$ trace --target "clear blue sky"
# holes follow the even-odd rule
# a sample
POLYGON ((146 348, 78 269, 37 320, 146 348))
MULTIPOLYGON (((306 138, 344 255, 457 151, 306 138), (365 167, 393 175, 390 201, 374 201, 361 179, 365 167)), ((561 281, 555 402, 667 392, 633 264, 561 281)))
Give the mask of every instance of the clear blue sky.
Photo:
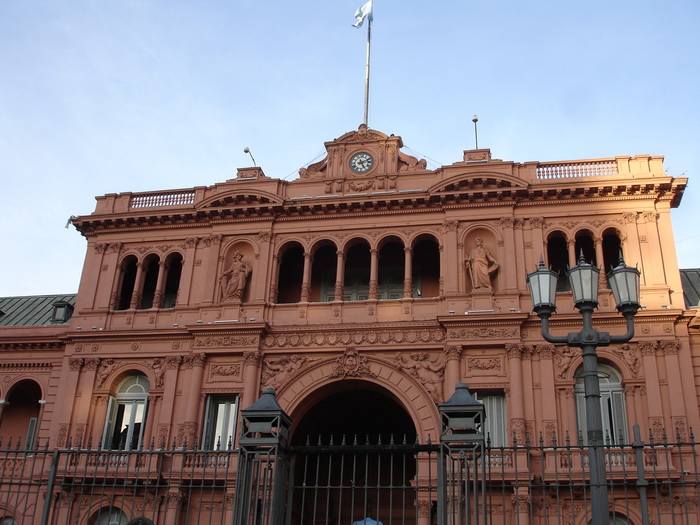
MULTIPOLYGON (((237 168, 252 164, 242 149, 248 145, 267 176, 289 178, 323 151, 323 143, 356 128, 362 122, 366 30, 350 27, 362 0, 256 0, 6 0, 0 6, 0 205, 5 219, 0 237, 6 256, 0 260, 0 296, 75 292, 78 284, 87 242, 73 228, 63 229, 69 216, 92 213, 95 195, 209 185, 234 177, 237 168)), ((700 267, 700 150, 700 1, 541 1, 455 0, 451 1, 375 0, 370 127, 401 136, 412 154, 428 157, 429 167, 460 161, 464 149, 473 148, 472 114, 479 115, 479 147, 490 147, 495 158, 520 162, 579 159, 641 154, 665 155, 665 167, 671 176, 689 176, 689 188, 673 217, 680 267, 700 267)))

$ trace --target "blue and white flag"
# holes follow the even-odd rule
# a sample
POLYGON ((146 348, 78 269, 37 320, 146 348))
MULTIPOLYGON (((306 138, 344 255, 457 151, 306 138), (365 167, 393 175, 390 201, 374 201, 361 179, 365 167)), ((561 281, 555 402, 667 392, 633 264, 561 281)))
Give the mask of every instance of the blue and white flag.
POLYGON ((372 7, 372 0, 369 0, 357 10, 354 16, 358 20, 352 26, 357 28, 361 27, 365 19, 373 20, 372 7))

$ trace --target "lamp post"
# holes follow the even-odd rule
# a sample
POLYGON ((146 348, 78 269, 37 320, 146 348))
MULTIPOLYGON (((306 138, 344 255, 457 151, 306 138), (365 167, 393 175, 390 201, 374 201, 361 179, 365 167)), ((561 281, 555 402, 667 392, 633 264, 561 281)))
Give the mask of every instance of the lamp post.
POLYGON ((534 311, 541 319, 543 338, 550 343, 563 343, 582 349, 585 400, 590 478, 590 487, 592 514, 591 525, 609 525, 609 510, 605 469, 604 446, 596 347, 628 342, 634 335, 634 317, 640 307, 639 298, 639 270, 626 265, 621 255, 617 266, 610 271, 607 276, 619 312, 625 317, 627 332, 623 335, 613 335, 595 330, 592 325, 592 315, 599 302, 597 298, 599 269, 585 262, 582 253, 577 265, 567 272, 573 293, 574 305, 583 316, 583 330, 563 336, 552 336, 549 330, 549 319, 556 310, 556 293, 557 273, 546 268, 541 259, 537 270, 527 275, 527 282, 530 289, 534 311))

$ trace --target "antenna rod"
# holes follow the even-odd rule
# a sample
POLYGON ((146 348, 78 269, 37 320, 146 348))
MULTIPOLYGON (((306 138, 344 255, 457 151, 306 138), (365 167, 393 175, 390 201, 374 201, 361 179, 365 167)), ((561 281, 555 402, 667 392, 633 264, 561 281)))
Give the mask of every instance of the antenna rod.
POLYGON ((477 125, 478 119, 477 115, 473 115, 472 121, 474 124, 475 145, 475 149, 479 149, 478 146, 478 138, 477 125))
POLYGON ((367 49, 366 54, 366 62, 365 85, 364 110, 364 125, 368 127, 368 111, 369 101, 370 79, 370 65, 371 43, 371 33, 372 17, 368 17, 367 49))

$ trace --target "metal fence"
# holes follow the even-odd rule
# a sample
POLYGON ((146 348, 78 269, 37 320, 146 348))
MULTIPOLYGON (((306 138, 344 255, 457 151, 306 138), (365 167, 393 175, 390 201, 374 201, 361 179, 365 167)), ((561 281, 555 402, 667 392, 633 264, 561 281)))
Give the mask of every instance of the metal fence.
MULTIPOLYGON (((553 525, 585 525, 590 518, 588 448, 578 443, 536 440, 505 447, 488 446, 472 456, 457 454, 446 467, 455 473, 445 482, 439 482, 440 444, 355 436, 342 439, 319 438, 285 449, 286 482, 273 490, 284 491, 284 524, 351 524, 368 515, 386 525, 443 525, 438 517, 439 499, 445 498, 451 511, 444 525, 478 524, 553 525)), ((36 449, 25 449, 22 441, 0 443, 0 524, 81 524, 110 523, 124 524, 134 517, 145 516, 157 524, 245 524, 233 514, 239 453, 234 449, 211 451, 170 447, 125 452, 76 447, 53 449, 47 444, 36 449)), ((638 434, 632 444, 604 447, 611 514, 615 524, 693 525, 700 522, 700 487, 699 448, 691 431, 685 440, 678 433, 672 438, 642 440, 638 434)), ((265 468, 278 468, 272 461, 265 468)), ((255 459, 265 465, 264 456, 255 459)))

